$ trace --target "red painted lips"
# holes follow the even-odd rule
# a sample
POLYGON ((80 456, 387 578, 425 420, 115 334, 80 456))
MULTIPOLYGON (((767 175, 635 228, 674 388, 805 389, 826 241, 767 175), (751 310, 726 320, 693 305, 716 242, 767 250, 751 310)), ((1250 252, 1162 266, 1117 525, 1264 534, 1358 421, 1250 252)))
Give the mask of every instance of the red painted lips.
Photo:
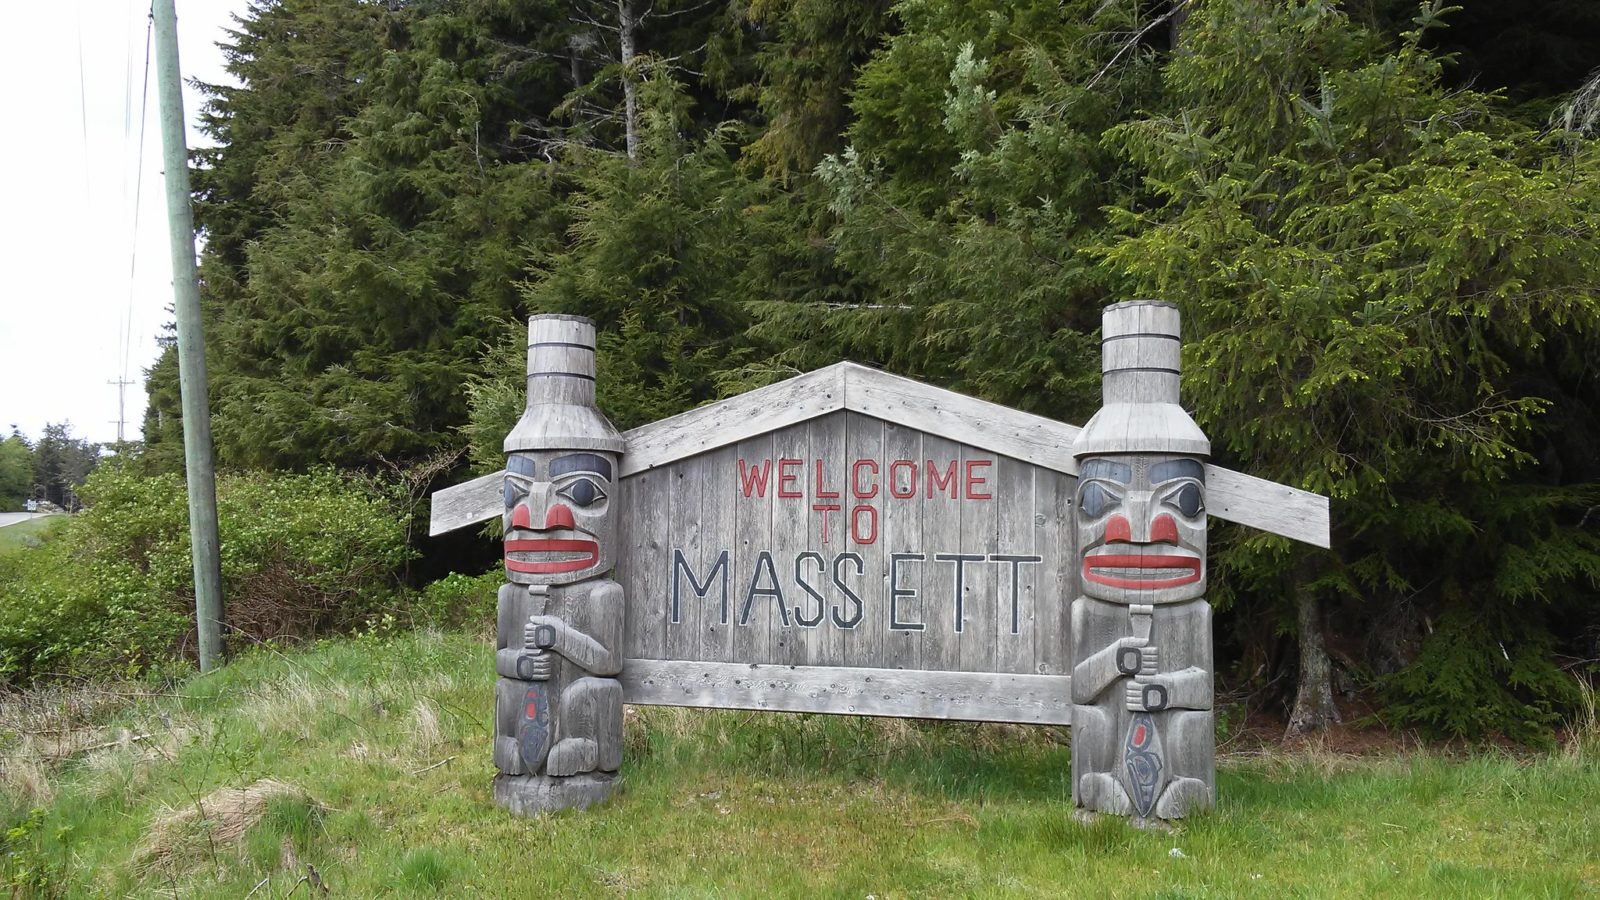
POLYGON ((588 540, 558 539, 519 539, 504 541, 505 566, 508 571, 531 574, 551 574, 582 570, 599 563, 600 549, 597 542, 588 540), (547 556, 542 559, 529 559, 525 555, 547 556), (557 558, 547 558, 550 554, 557 558))
POLYGON ((1113 587, 1148 590, 1174 587, 1197 582, 1201 576, 1201 560, 1192 556, 1105 554, 1085 556, 1082 575, 1085 580, 1113 587), (1182 574, 1157 577, 1154 571, 1148 575, 1116 573, 1107 570, 1129 570, 1182 570, 1182 574))

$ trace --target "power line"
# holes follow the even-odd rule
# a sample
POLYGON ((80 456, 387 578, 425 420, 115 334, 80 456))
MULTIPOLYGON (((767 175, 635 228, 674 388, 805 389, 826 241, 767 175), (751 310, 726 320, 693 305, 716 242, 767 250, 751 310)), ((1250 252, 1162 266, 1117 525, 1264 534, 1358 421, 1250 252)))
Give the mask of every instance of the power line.
POLYGON ((143 156, 146 115, 148 103, 151 54, 151 43, 154 20, 153 12, 146 18, 145 54, 141 93, 133 215, 130 242, 130 267, 128 300, 123 339, 121 366, 121 378, 127 378, 131 354, 131 336, 136 285, 138 232, 142 192, 143 156))

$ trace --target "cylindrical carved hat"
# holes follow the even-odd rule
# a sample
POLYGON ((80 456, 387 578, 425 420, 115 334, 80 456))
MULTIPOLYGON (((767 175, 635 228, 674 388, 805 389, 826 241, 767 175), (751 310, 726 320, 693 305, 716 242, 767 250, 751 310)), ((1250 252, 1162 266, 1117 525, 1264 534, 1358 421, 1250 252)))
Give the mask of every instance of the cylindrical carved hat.
POLYGON ((1109 305, 1103 312, 1102 343, 1103 405, 1078 436, 1071 451, 1076 458, 1122 453, 1163 453, 1209 457, 1209 440, 1178 402, 1180 377, 1180 336, 1178 307, 1163 301, 1139 300, 1109 305))
POLYGON ((551 449, 591 450, 621 453, 625 443, 617 430, 595 407, 595 327, 593 321, 584 317, 548 314, 530 317, 527 362, 527 401, 524 413, 503 443, 505 453, 551 449))

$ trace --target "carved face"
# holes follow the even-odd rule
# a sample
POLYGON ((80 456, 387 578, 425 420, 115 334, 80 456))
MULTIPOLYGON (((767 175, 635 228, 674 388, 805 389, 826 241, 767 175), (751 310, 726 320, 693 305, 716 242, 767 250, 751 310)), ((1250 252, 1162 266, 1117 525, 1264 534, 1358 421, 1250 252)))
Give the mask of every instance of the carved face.
POLYGON ((1206 530, 1204 466, 1192 457, 1164 455, 1120 455, 1085 458, 1080 465, 1077 501, 1077 526, 1081 560, 1080 575, 1084 595, 1106 601, 1129 604, 1175 603, 1204 596, 1206 584, 1206 530))
POLYGON ((569 584, 602 575, 611 569, 616 526, 610 513, 617 461, 617 454, 567 451, 537 451, 508 453, 504 490, 504 560, 508 580, 521 584, 569 584))

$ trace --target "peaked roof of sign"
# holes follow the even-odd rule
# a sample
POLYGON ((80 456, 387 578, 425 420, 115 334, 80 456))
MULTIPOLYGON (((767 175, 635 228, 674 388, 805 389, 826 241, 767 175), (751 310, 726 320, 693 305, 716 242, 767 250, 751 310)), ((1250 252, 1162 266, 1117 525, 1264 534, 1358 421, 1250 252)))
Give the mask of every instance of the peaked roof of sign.
MULTIPOLYGON (((1035 465, 1076 476, 1078 466, 1070 450, 1081 428, 850 362, 842 362, 629 430, 623 435, 627 448, 620 461, 621 477, 648 470, 837 411, 848 410, 934 434, 1035 465)), ((1329 547, 1328 506, 1325 497, 1214 466, 1207 466, 1208 513, 1219 518, 1235 521, 1318 546, 1329 547)), ((500 472, 436 492, 430 534, 437 534, 489 519, 501 513, 500 472)))

